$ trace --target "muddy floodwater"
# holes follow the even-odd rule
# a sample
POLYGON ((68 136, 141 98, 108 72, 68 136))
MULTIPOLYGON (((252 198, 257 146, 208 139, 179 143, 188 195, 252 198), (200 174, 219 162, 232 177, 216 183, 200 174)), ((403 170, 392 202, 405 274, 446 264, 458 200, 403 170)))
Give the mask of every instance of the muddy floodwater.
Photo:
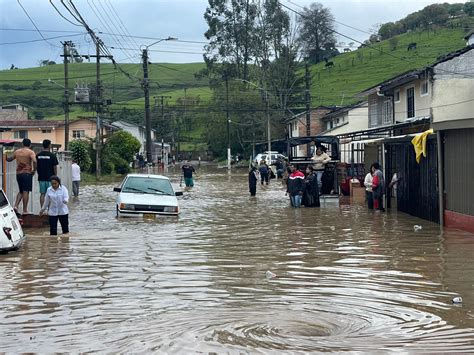
MULTIPOLYGON (((291 209, 280 182, 272 181, 269 187, 258 186, 256 199, 249 196, 246 169, 237 170, 228 175, 226 169, 200 168, 193 188, 180 197, 181 215, 177 218, 160 218, 154 221, 138 219, 115 219, 115 184, 82 187, 79 201, 71 203, 70 222, 71 234, 67 237, 50 237, 48 230, 27 230, 28 238, 21 250, 0 256, 0 352, 52 352, 213 353, 299 353, 336 351, 373 352, 395 351, 410 352, 474 352, 474 235, 454 230, 440 232, 438 225, 399 213, 370 213, 363 207, 329 203, 318 209, 291 209), (451 303, 455 296, 463 297, 461 305, 451 303), (422 225, 422 230, 414 231, 415 224, 422 225)), ((180 176, 177 170, 168 173, 178 191, 180 176)))

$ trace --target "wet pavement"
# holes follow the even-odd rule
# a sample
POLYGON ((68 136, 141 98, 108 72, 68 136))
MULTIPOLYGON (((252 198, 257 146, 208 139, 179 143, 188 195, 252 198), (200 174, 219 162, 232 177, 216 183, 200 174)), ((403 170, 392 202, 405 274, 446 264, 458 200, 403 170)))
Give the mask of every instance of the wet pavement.
MULTIPOLYGON (((67 237, 50 237, 47 230, 27 230, 28 240, 20 251, 0 256, 0 352, 69 352, 245 353, 300 353, 337 351, 474 352, 474 235, 454 230, 441 233, 438 225, 403 214, 391 213, 370 213, 363 207, 329 203, 318 209, 291 209, 279 180, 258 189, 256 199, 249 196, 245 169, 234 171, 231 176, 223 169, 201 168, 195 181, 196 186, 180 197, 181 216, 147 221, 136 219, 115 219, 113 184, 82 187, 79 201, 72 203, 70 217, 71 234, 67 237), (451 303, 454 296, 462 296, 463 304, 451 303), (412 227, 418 224, 424 227, 417 232, 412 227)), ((168 173, 179 191, 179 171, 168 173)))

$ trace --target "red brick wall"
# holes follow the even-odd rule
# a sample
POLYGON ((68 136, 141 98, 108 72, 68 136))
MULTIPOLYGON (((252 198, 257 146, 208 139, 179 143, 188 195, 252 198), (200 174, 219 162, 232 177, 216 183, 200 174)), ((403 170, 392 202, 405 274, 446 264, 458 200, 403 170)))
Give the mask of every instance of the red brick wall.
MULTIPOLYGON (((325 131, 325 124, 321 118, 332 110, 325 108, 319 108, 311 110, 310 118, 310 126, 311 136, 317 135, 324 131, 325 131)), ((299 136, 306 136, 306 116, 301 114, 298 124, 298 128, 299 136)))

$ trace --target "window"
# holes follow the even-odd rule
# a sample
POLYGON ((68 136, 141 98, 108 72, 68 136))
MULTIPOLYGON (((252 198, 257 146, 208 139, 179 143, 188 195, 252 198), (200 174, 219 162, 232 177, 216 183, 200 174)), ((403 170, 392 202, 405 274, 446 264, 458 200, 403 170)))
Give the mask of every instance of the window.
POLYGON ((18 130, 20 131, 15 131, 14 134, 14 139, 21 139, 28 138, 28 131, 26 130, 18 130))
POLYGON ((46 134, 44 133, 51 133, 51 129, 44 129, 43 128, 42 133, 46 134))
POLYGON ((394 93, 394 102, 400 102, 400 90, 396 90, 394 93))
POLYGON ((81 138, 85 137, 85 130, 73 130, 73 138, 81 138))
POLYGON ((427 78, 424 78, 421 83, 420 88, 420 96, 424 96, 428 95, 429 89, 429 82, 427 78))
POLYGON ((412 87, 407 89, 407 118, 410 118, 415 117, 415 102, 414 91, 414 87, 412 87))
POLYGON ((375 97, 371 97, 369 103, 369 121, 370 127, 374 127, 377 126, 378 122, 377 121, 377 98, 375 97))
POLYGON ((382 123, 385 124, 391 124, 393 120, 392 113, 392 106, 390 97, 386 97, 384 100, 383 104, 382 113, 382 123))
POLYGON ((326 124, 326 128, 327 130, 331 129, 331 121, 327 121, 326 124))

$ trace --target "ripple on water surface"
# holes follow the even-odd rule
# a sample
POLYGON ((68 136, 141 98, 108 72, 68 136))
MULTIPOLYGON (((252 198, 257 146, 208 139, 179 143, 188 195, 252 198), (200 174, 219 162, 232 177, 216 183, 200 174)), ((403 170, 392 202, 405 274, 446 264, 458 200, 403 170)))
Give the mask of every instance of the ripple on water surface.
MULTIPOLYGON (((341 206, 328 204, 319 209, 291 209, 279 182, 272 181, 270 186, 259 186, 256 199, 248 196, 245 171, 227 175, 224 171, 203 169, 198 174, 195 187, 180 198, 181 214, 179 218, 159 218, 154 221, 115 218, 113 184, 82 187, 80 199, 71 205, 71 235, 67 237, 49 237, 46 230, 29 231, 26 245, 18 252, 0 256, 1 351, 99 351, 192 353, 197 352, 285 352, 391 350, 436 352, 474 351, 474 269, 472 262, 474 243, 473 236, 454 231, 441 234, 436 225, 402 214, 391 213, 383 214, 368 213, 363 206, 341 206), (458 294, 463 296, 463 305, 452 305, 451 298, 458 294), (423 224, 423 230, 414 232, 413 224, 423 224), (277 277, 265 278, 267 271, 274 273, 277 277)), ((170 174, 175 186, 179 190, 179 175, 170 174)))

